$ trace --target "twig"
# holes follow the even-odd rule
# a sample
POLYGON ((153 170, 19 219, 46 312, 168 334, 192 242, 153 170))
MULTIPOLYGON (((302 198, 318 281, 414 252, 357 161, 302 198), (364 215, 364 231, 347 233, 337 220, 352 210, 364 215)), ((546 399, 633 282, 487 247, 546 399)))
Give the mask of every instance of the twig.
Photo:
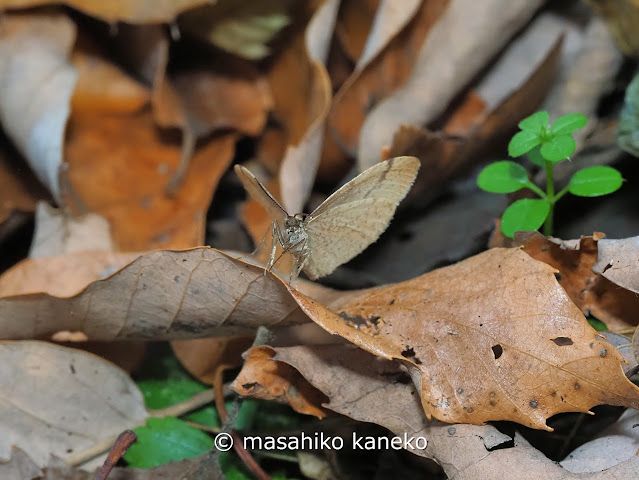
POLYGON ((103 464, 94 476, 94 480, 106 480, 114 466, 120 459, 131 445, 137 440, 137 436, 132 430, 126 430, 119 435, 109 453, 103 464))
MULTIPOLYGON (((246 465, 256 476, 260 480, 270 480, 270 476, 265 472, 262 469, 249 452, 244 448, 242 438, 234 429, 230 433, 233 439, 233 448, 246 465)), ((223 387, 223 371, 231 367, 227 365, 219 365, 216 369, 214 377, 215 404, 221 419, 223 423, 227 421, 227 410, 224 402, 223 387)))

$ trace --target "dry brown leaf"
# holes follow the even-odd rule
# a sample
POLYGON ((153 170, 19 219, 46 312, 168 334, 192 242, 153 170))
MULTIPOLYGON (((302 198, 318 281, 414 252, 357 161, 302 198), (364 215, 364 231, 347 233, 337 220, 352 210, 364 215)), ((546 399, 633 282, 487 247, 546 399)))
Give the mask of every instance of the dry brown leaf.
POLYGON ((606 22, 613 35, 620 50, 626 54, 636 56, 639 52, 639 36, 635 26, 639 20, 639 3, 635 0, 585 0, 606 22))
POLYGON ((242 336, 244 337, 220 337, 173 341, 171 346, 176 356, 187 371, 203 383, 214 385, 217 366, 224 365, 238 368, 242 363, 242 353, 250 347, 253 341, 252 337, 242 336))
POLYGON ((451 101, 460 91, 505 45, 516 32, 529 21, 543 1, 537 0, 533 1, 519 0, 506 3, 496 0, 478 3, 472 0, 453 0, 432 28, 422 46, 410 77, 402 87, 376 106, 367 117, 359 133, 357 162, 359 169, 363 170, 378 162, 383 147, 391 144, 393 133, 402 124, 426 125, 443 112, 451 101))
POLYGON ((103 55, 88 37, 81 32, 71 57, 71 61, 78 72, 77 82, 71 100, 72 113, 85 112, 116 113, 128 114, 136 112, 149 102, 151 97, 150 90, 127 74, 120 68, 103 55))
POLYGON ((0 90, 0 118, 4 130, 26 159, 42 183, 46 186, 58 202, 61 198, 59 171, 63 161, 63 138, 70 108, 70 101, 76 80, 76 71, 68 59, 76 34, 75 24, 65 16, 57 13, 5 14, 0 25, 0 81, 4 87, 0 90))
POLYGON ((180 12, 208 3, 209 0, 158 0, 151 2, 140 0, 132 1, 128 0, 97 2, 90 0, 64 0, 60 2, 53 2, 49 0, 3 0, 0 6, 4 9, 21 8, 26 8, 54 3, 61 3, 108 22, 122 21, 132 23, 161 23, 173 21, 180 12))
MULTIPOLYGON (((570 298, 586 315, 591 313, 606 324, 610 330, 621 330, 637 324, 636 315, 639 310, 639 298, 631 291, 625 288, 620 288, 604 276, 599 275, 593 271, 598 257, 602 258, 598 251, 598 243, 602 241, 604 235, 598 232, 591 237, 583 237, 579 240, 562 241, 558 239, 547 238, 538 232, 516 233, 515 244, 523 246, 524 251, 534 258, 550 265, 559 271, 558 280, 570 298)), ((606 268, 604 260, 602 267, 606 268)))
POLYGON ((430 29, 448 5, 448 0, 422 1, 420 6, 411 1, 411 6, 419 6, 412 19, 370 61, 351 76, 335 96, 328 118, 328 128, 317 177, 323 181, 338 181, 345 173, 349 166, 345 159, 347 155, 355 156, 360 130, 371 107, 399 87, 407 80, 419 49, 430 29))
MULTIPOLYGON (((0 277, 0 297, 5 297, 42 292, 58 297, 69 297, 77 293, 91 282, 107 276, 127 265, 139 257, 141 253, 116 253, 109 251, 84 251, 48 258, 36 258, 23 260, 5 272, 0 277)), ((0 338, 6 338, 1 334, 0 338)))
MULTIPOLYGON (((96 477, 94 473, 71 467, 59 458, 53 457, 46 467, 40 469, 25 452, 18 448, 13 448, 11 459, 7 464, 0 463, 0 478, 6 480, 92 480, 96 477), (14 472, 21 472, 16 476, 7 476, 14 472), (6 477, 4 472, 8 472, 6 477)), ((123 467, 115 467, 108 476, 108 480, 171 480, 189 478, 190 474, 197 470, 207 455, 200 456, 179 461, 172 462, 156 467, 148 469, 142 469, 123 467)), ((208 468, 207 473, 207 480, 224 480, 223 475, 218 475, 208 468)))
MULTIPOLYGON (((308 322, 308 318, 303 314, 280 280, 272 274, 264 275, 263 269, 245 263, 214 249, 201 248, 184 251, 156 251, 142 256, 108 278, 90 283, 79 293, 66 299, 47 292, 57 287, 54 280, 49 280, 49 289, 43 288, 40 293, 26 294, 14 291, 14 296, 0 298, 0 339, 20 339, 48 336, 59 331, 82 332, 91 340, 138 339, 169 340, 206 337, 216 335, 250 335, 261 325, 273 327, 284 327, 308 322)), ((4 288, 10 291, 14 281, 5 279, 6 274, 0 280, 4 288)))
POLYGON ((91 213, 73 218, 68 211, 54 208, 45 202, 40 201, 37 207, 35 217, 35 229, 29 253, 29 258, 50 257, 81 251, 109 251, 113 250, 109 225, 107 221, 99 215, 91 213))
POLYGON ((377 9, 382 2, 379 0, 343 0, 340 5, 339 13, 335 27, 335 34, 340 43, 352 62, 357 62, 363 52, 367 39, 375 18, 377 9))
POLYGON ((3 366, 0 375, 0 384, 4 387, 0 403, 0 422, 3 426, 3 434, 0 439, 0 458, 8 461, 13 444, 25 450, 38 466, 43 467, 48 463, 50 453, 65 459, 87 449, 100 441, 119 434, 122 430, 143 424, 148 416, 141 393, 127 374, 112 364, 98 357, 79 350, 60 347, 46 342, 0 342, 0 360, 3 366), (46 392, 46 395, 35 395, 34 392, 46 392))
POLYGON ((592 268, 593 271, 603 276, 618 286, 633 292, 639 295, 639 279, 637 263, 639 256, 639 237, 632 237, 624 239, 601 239, 598 243, 598 255, 596 264, 592 268))
POLYGON ((512 446, 503 445, 513 439, 489 425, 477 426, 462 424, 452 425, 426 419, 414 386, 407 378, 406 372, 398 362, 383 360, 353 346, 329 346, 276 348, 276 360, 287 363, 295 368, 312 384, 330 398, 325 407, 360 421, 376 423, 384 426, 401 438, 422 436, 428 440, 428 447, 424 450, 409 450, 418 455, 434 459, 442 466, 448 478, 480 480, 494 480, 496 472, 508 471, 508 478, 545 478, 555 480, 603 480, 609 478, 621 478, 630 480, 639 470, 639 456, 607 470, 586 476, 572 475, 532 447, 516 432, 512 446))
POLYGON ((253 348, 249 351, 242 369, 230 387, 240 395, 267 400, 275 400, 289 405, 297 412, 315 416, 320 419, 326 417, 326 413, 320 406, 327 401, 327 397, 309 383, 293 368, 289 364, 274 360, 275 350, 267 345, 253 348))
POLYGON ((67 157, 69 164, 69 176, 74 194, 68 199, 75 213, 95 212, 103 216, 109 221, 116 246, 122 251, 139 251, 157 248, 185 248, 203 245, 206 212, 216 186, 232 159, 236 136, 232 134, 215 137, 198 149, 188 168, 184 181, 174 196, 166 195, 165 190, 172 172, 179 163, 180 149, 175 143, 164 139, 155 127, 151 113, 147 111, 131 116, 79 115, 72 118, 67 146, 67 157))
POLYGON ((548 429, 545 420, 556 413, 572 411, 588 411, 592 406, 604 403, 629 406, 639 406, 639 389, 626 379, 621 366, 622 358, 613 347, 600 339, 554 278, 554 269, 541 262, 535 261, 518 249, 493 249, 452 266, 440 269, 409 281, 364 292, 340 307, 339 314, 291 289, 292 294, 310 318, 331 333, 338 334, 359 346, 384 358, 402 360, 420 391, 425 412, 443 421, 479 424, 492 420, 510 420, 535 428, 548 429))

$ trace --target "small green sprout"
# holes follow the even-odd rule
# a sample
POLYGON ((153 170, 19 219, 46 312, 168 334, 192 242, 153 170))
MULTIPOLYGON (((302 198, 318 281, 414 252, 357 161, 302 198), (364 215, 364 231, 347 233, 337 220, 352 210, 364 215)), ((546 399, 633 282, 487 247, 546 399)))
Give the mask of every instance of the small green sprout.
POLYGON ((568 114, 557 119, 553 124, 549 126, 549 114, 545 111, 539 111, 521 121, 519 125, 520 131, 513 136, 508 146, 509 157, 518 157, 526 154, 532 163, 546 169, 546 193, 530 180, 527 170, 519 164, 512 161, 498 161, 484 168, 477 179, 478 186, 485 191, 493 193, 511 193, 527 187, 538 195, 540 199, 519 199, 512 204, 504 211, 501 224, 502 232, 511 239, 516 231, 538 230, 544 224, 544 235, 552 235, 554 204, 568 192, 576 196, 595 197, 612 193, 621 187, 623 179, 619 171, 609 166, 595 166, 582 169, 574 173, 565 188, 555 194, 553 175, 554 166, 574 153, 576 145, 571 133, 585 126, 587 119, 583 114, 568 114))

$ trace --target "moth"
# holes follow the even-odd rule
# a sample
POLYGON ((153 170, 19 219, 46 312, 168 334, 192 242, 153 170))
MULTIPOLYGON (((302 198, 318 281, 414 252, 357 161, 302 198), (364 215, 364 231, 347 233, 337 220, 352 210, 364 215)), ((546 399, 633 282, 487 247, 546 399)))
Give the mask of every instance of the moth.
POLYGON ((274 266, 277 241, 285 252, 292 254, 295 260, 290 277, 292 283, 302 270, 313 280, 332 273, 337 267, 355 257, 376 240, 387 228, 400 201, 406 196, 416 177, 420 164, 418 158, 406 156, 386 160, 366 170, 337 190, 310 214, 297 213, 290 216, 249 170, 237 164, 234 169, 249 195, 265 209, 273 221, 270 258, 266 268, 270 270, 274 266))

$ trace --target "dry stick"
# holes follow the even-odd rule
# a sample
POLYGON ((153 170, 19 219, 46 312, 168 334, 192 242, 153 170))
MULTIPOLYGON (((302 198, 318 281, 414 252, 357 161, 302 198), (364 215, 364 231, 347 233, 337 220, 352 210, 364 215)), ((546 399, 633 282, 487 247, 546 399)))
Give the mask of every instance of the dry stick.
MULTIPOLYGON (((265 473, 249 452, 243 446, 242 438, 238 435, 236 431, 231 429, 230 433, 233 439, 233 445, 234 449, 238 455, 244 462, 247 467, 254 473, 259 480, 271 480, 269 475, 265 473)), ((223 371, 233 366, 227 365, 220 365, 215 369, 214 380, 215 404, 223 424, 227 418, 227 410, 224 402, 223 387, 223 371)))
MULTIPOLYGON (((212 390, 207 390, 197 394, 185 401, 160 410, 152 410, 149 412, 151 417, 160 418, 167 416, 171 416, 178 417, 188 412, 201 407, 213 401, 214 395, 212 390)), ((109 450, 118 437, 112 436, 97 443, 90 448, 65 460, 69 465, 74 466, 80 465, 109 450)), ((131 429, 146 425, 146 419, 135 425, 130 425, 131 429)))
POLYGON ((137 440, 137 436, 132 430, 126 430, 118 436, 104 463, 96 473, 93 480, 106 480, 114 466, 120 459, 131 445, 137 440))

